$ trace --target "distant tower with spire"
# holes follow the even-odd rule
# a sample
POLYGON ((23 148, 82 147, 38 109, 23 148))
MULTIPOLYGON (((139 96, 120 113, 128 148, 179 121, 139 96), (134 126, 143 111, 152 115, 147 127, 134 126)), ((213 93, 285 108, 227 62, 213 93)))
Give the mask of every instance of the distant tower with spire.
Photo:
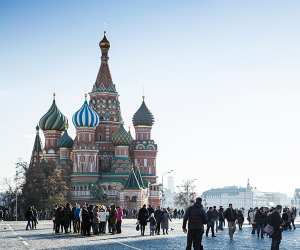
POLYGON ((112 162, 114 153, 114 149, 112 141, 112 134, 116 132, 119 128, 122 122, 122 118, 121 114, 120 105, 118 98, 118 94, 116 90, 115 85, 112 80, 108 62, 109 58, 108 56, 108 52, 110 48, 110 43, 106 37, 106 33, 105 31, 102 39, 99 44, 101 51, 101 62, 98 74, 95 82, 93 86, 92 92, 89 93, 90 97, 90 104, 99 115, 101 121, 100 125, 96 129, 95 136, 95 140, 98 146, 99 144, 100 156, 100 160, 99 164, 101 171, 109 172, 112 166, 112 162))

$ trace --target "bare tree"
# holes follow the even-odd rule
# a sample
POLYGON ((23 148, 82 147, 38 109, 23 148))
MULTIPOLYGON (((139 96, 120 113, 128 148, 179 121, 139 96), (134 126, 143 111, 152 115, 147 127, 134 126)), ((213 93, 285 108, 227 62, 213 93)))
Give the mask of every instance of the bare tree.
POLYGON ((176 194, 175 199, 175 204, 180 207, 183 208, 187 208, 196 197, 195 187, 194 183, 195 179, 190 180, 190 179, 183 181, 183 184, 180 186, 176 186, 179 188, 179 192, 176 194))

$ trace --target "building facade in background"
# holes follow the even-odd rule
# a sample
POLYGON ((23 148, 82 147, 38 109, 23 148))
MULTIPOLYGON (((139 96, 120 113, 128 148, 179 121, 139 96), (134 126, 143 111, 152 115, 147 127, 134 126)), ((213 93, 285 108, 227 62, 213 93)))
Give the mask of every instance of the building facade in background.
POLYGON ((243 187, 231 186, 220 188, 211 189, 203 192, 202 196, 203 200, 203 204, 207 207, 214 206, 219 206, 228 207, 228 203, 232 203, 234 208, 242 208, 247 209, 257 207, 264 207, 275 206, 279 204, 285 206, 290 206, 291 201, 286 194, 274 192, 263 192, 259 191, 255 188, 251 188, 249 181, 248 182, 247 187, 243 187))
POLYGON ((67 134, 68 120, 58 108, 54 97, 51 107, 40 120, 37 134, 39 138, 38 130, 42 129, 45 138, 44 147, 37 152, 33 152, 32 159, 36 161, 43 159, 47 161, 55 161, 60 168, 67 164, 72 164, 71 184, 72 183, 72 200, 80 202, 86 201, 91 202, 104 198, 109 201, 125 207, 137 208, 144 204, 150 204, 157 207, 160 203, 160 192, 156 174, 156 165, 157 145, 150 134, 155 119, 147 107, 143 96, 141 105, 134 115, 132 120, 134 128, 135 136, 133 137, 130 131, 125 129, 122 117, 118 93, 112 80, 108 62, 108 52, 110 48, 110 44, 105 34, 99 44, 101 51, 101 65, 91 92, 85 98, 81 107, 74 113, 72 121, 76 129, 76 138, 72 138, 67 134))
POLYGON ((294 206, 299 209, 300 209, 300 188, 296 188, 294 192, 294 194, 292 202, 293 206, 294 206))

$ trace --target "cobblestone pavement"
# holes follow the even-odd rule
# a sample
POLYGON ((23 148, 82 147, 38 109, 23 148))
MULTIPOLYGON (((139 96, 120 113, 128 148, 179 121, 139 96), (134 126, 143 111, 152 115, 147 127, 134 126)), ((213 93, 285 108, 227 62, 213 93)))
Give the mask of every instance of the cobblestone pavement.
MULTIPOLYGON (((0 249, 19 249, 52 249, 75 250, 95 249, 112 250, 134 249, 138 250, 173 249, 185 249, 186 241, 186 237, 181 231, 181 221, 175 219, 170 225, 173 229, 168 236, 147 236, 141 237, 135 229, 135 220, 124 220, 122 228, 123 232, 119 235, 111 235, 84 237, 72 234, 63 234, 55 235, 52 230, 52 221, 40 221, 37 230, 25 230, 26 222, 0 222, 0 249)), ((230 242, 227 229, 217 233, 217 238, 203 237, 204 249, 215 250, 270 250, 271 240, 267 238, 262 240, 250 234, 250 228, 246 225, 243 231, 237 231, 234 236, 234 241, 230 242)), ((299 228, 293 231, 283 233, 283 239, 280 250, 300 250, 300 225, 298 225, 299 228)))

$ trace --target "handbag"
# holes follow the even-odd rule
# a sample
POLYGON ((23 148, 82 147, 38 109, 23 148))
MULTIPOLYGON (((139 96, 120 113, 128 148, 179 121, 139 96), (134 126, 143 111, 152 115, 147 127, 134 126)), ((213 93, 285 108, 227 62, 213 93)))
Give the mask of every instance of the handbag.
POLYGON ((268 224, 264 227, 263 231, 269 235, 272 235, 274 233, 274 229, 273 226, 272 226, 269 224, 268 224))
POLYGON ((138 223, 136 226, 136 231, 139 231, 140 229, 140 227, 138 223))

